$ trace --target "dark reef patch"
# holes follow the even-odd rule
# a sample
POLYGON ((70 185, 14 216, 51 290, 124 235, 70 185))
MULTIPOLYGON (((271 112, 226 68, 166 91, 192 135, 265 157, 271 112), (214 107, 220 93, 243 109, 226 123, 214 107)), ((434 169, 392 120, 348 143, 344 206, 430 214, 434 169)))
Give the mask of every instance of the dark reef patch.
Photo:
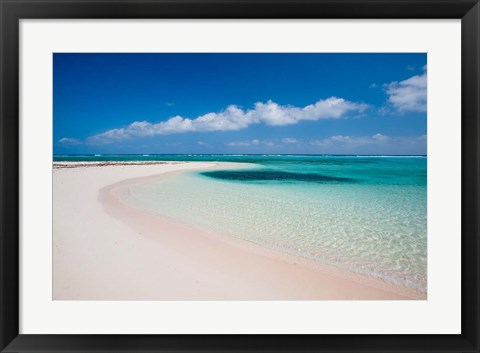
POLYGON ((301 182, 324 183, 354 183, 356 179, 329 176, 315 173, 299 173, 270 170, 251 170, 253 171, 239 170, 234 171, 228 170, 222 171, 212 171, 200 173, 203 175, 215 179, 235 181, 250 182, 260 182, 267 181, 276 182, 301 182))

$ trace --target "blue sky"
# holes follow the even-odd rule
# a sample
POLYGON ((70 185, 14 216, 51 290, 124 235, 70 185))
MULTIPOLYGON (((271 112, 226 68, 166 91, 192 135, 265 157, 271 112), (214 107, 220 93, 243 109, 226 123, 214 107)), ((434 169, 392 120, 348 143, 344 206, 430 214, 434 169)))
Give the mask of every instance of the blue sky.
POLYGON ((55 154, 161 153, 266 153, 351 154, 426 154, 427 115, 426 110, 427 54, 122 54, 55 53, 54 57, 53 142, 55 154))

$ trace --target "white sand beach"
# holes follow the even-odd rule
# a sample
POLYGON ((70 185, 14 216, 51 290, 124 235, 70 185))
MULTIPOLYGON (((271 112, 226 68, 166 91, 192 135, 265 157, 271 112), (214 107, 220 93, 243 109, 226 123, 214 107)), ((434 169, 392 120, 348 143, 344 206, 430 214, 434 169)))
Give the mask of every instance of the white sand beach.
POLYGON ((425 294, 410 288, 398 286, 379 280, 356 274, 314 261, 269 249, 253 243, 198 229, 187 224, 177 223, 136 208, 122 201, 119 196, 128 192, 128 185, 156 181, 169 177, 175 177, 175 173, 195 169, 225 168, 229 166, 213 162, 107 163, 83 163, 66 162, 54 163, 53 176, 53 300, 324 300, 364 299, 374 300, 425 299, 425 294))

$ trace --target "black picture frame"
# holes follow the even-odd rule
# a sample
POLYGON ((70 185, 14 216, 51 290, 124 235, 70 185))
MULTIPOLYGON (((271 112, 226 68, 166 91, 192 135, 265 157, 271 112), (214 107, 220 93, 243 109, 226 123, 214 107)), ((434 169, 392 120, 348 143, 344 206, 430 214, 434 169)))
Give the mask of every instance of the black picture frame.
POLYGON ((479 139, 479 93, 480 6, 478 0, 207 0, 21 0, 0 0, 1 39, 0 43, 1 57, 0 178, 1 272, 0 311, 0 348, 2 352, 301 352, 479 352, 479 248, 478 233, 479 139), (462 253, 461 318, 462 333, 458 335, 33 335, 19 334, 19 99, 19 19, 55 19, 88 18, 92 19, 159 18, 268 18, 339 18, 343 19, 364 18, 376 19, 421 18, 461 19, 462 133, 462 218, 462 253))

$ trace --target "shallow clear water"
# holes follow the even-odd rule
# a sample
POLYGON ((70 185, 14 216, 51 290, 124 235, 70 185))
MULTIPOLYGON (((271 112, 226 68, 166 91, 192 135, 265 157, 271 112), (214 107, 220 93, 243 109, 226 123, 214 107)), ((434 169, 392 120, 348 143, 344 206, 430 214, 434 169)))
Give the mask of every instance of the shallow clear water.
MULTIPOLYGON (((176 220, 254 242, 272 248, 309 258, 426 292, 427 286, 427 194, 426 181, 427 157, 323 156, 151 156, 123 157, 83 156, 84 160, 192 160, 231 161, 251 163, 250 167, 237 170, 221 170, 202 172, 188 172, 151 184, 132 186, 130 192, 136 205, 150 211, 176 220)), ((73 160, 68 157, 56 156, 57 160, 73 160)))
POLYGON ((204 172, 189 172, 151 184, 131 187, 130 191, 137 206, 166 217, 232 236, 252 241, 265 246, 309 258, 426 292, 427 286, 427 157, 354 156, 242 155, 90 155, 74 156, 56 155, 54 161, 140 161, 172 160, 179 161, 222 161, 250 163, 249 167, 238 170, 220 170, 204 172))

